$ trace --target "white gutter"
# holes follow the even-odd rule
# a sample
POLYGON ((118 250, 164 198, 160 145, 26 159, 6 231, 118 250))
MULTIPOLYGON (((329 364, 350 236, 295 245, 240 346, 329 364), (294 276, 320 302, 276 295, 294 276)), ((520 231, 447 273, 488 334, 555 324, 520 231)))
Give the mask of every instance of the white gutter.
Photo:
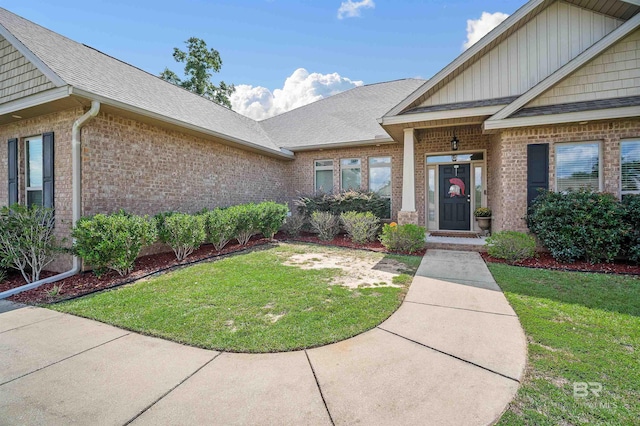
MULTIPOLYGON (((98 114, 101 104, 97 101, 92 101, 90 110, 75 121, 72 128, 72 224, 75 224, 80 219, 81 211, 81 129, 87 122, 98 114)), ((0 300, 22 292, 33 289, 45 284, 53 283, 72 276, 78 273, 81 267, 80 259, 74 255, 71 269, 65 272, 15 288, 0 293, 0 300)))

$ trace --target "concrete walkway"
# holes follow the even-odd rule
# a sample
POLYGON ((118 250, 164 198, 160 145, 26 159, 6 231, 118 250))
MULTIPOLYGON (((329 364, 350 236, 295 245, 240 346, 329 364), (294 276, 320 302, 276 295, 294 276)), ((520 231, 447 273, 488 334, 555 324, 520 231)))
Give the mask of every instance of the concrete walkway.
POLYGON ((35 307, 15 308, 4 302, 0 307, 0 424, 68 424, 117 425, 202 424, 343 425, 359 423, 365 425, 486 425, 496 420, 517 391, 526 361, 525 336, 514 313, 477 253, 429 250, 401 308, 379 327, 346 341, 306 351, 272 354, 234 354, 198 349, 125 331, 105 324, 35 307))

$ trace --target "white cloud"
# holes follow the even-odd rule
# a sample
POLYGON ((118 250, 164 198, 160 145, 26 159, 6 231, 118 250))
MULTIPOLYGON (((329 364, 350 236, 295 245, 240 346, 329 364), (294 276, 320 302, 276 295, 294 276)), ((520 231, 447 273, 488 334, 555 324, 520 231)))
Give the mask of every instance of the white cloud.
POLYGON ((361 9, 374 8, 375 4, 373 0, 368 0, 356 1, 348 0, 342 2, 338 10, 337 15, 338 19, 342 19, 352 17, 359 17, 361 13, 361 9))
POLYGON ((510 15, 500 12, 490 13, 486 12, 482 12, 480 19, 471 19, 467 20, 467 39, 463 45, 463 50, 466 50, 506 19, 510 15))
POLYGON ((328 74, 310 73, 305 68, 298 68, 286 79, 283 88, 271 91, 263 86, 236 85, 236 90, 230 97, 233 109, 239 113, 257 120, 262 120, 352 88, 363 84, 363 81, 355 81, 335 73, 328 74))

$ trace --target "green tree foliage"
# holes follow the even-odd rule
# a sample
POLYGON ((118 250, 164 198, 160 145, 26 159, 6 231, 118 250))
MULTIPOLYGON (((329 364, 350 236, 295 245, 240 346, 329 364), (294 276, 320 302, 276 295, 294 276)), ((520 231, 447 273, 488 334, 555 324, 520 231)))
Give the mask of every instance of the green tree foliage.
POLYGON ((226 84, 223 80, 216 86, 211 80, 213 74, 220 72, 222 65, 222 61, 219 52, 214 49, 208 49, 205 41, 199 38, 191 37, 186 42, 187 48, 186 52, 178 48, 174 48, 173 56, 176 62, 184 63, 184 78, 181 78, 167 67, 160 75, 162 79, 206 98, 212 101, 231 109, 231 103, 229 97, 235 90, 234 84, 226 84))

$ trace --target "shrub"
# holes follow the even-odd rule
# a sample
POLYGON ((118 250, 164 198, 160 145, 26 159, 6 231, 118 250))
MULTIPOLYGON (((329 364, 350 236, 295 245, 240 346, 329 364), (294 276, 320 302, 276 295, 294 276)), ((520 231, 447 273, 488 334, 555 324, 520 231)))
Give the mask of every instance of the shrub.
POLYGON ((122 276, 126 275, 133 270, 135 260, 138 256, 142 247, 154 243, 157 238, 157 228, 154 220, 150 220, 147 216, 142 217, 128 214, 121 209, 119 212, 107 215, 103 214, 81 218, 77 223, 72 232, 72 236, 76 239, 73 249, 74 253, 94 268, 94 273, 99 276, 107 269, 114 270, 122 276))
POLYGON ((629 195, 625 195, 622 203, 623 213, 623 219, 627 227, 628 232, 625 236, 623 245, 626 249, 624 253, 632 262, 640 263, 640 195, 630 194, 629 195))
POLYGON ((378 234, 380 221, 373 213, 369 212, 360 213, 352 211, 350 212, 342 213, 340 217, 341 222, 349 237, 352 241, 359 244, 363 244, 374 240, 378 234))
POLYGON ((496 258, 507 260, 509 262, 515 262, 534 257, 536 252, 536 242, 534 237, 525 233, 513 231, 502 231, 494 234, 486 240, 488 246, 487 248, 488 254, 496 258))
POLYGON ((164 223, 165 242, 170 245, 179 261, 183 260, 199 247, 206 240, 205 223, 205 219, 203 215, 193 215, 181 213, 175 213, 165 218, 164 223))
POLYGON ((411 253, 421 250, 425 247, 426 228, 411 224, 407 224, 399 226, 395 223, 394 223, 384 225, 381 233, 380 240, 383 245, 386 249, 391 251, 411 253))
POLYGON ((378 194, 374 192, 355 190, 350 190, 332 194, 319 194, 311 196, 302 196, 293 202, 299 213, 306 218, 310 218, 311 214, 316 211, 329 212, 337 216, 343 213, 351 211, 360 212, 370 212, 380 218, 388 217, 390 210, 390 200, 382 197, 378 194))
POLYGON ((542 192, 535 200, 527 217, 527 221, 530 229, 539 239, 555 259, 564 262, 573 262, 579 259, 585 259, 590 262, 612 261, 620 251, 623 237, 625 233, 626 226, 623 221, 623 209, 612 194, 599 193, 583 190, 564 193, 542 192))
POLYGON ((240 245, 246 245, 252 236, 259 232, 259 221, 260 217, 259 212, 255 204, 252 203, 248 204, 238 205, 227 208, 228 217, 234 227, 234 235, 240 245))
POLYGON ((7 274, 5 269, 0 267, 0 283, 2 283, 6 278, 7 274))
POLYGON ((325 241, 329 241, 333 240, 340 230, 339 223, 339 218, 331 213, 328 212, 314 211, 311 215, 309 222, 313 231, 317 233, 319 238, 325 241))
POLYGON ((27 207, 22 205, 15 204, 10 207, 4 207, 0 212, 0 259, 2 259, 2 265, 18 269, 27 283, 38 281, 42 270, 53 261, 55 253, 60 251, 54 233, 55 218, 53 209, 45 208, 38 206, 27 207))
POLYGON ((177 212, 167 211, 166 212, 162 212, 155 215, 154 218, 157 228, 158 240, 163 243, 168 243, 169 236, 167 233, 165 226, 165 220, 177 212))
POLYGON ((274 236, 282 226, 287 216, 288 208, 286 205, 270 201, 259 203, 256 207, 259 215, 258 226, 259 231, 267 238, 272 239, 274 236))
POLYGON ((300 215, 293 215, 286 218, 284 225, 284 229, 285 233, 291 237, 297 237, 300 233, 305 224, 305 220, 304 216, 300 215))
POLYGON ((235 237, 236 227, 235 223, 231 217, 228 209, 224 209, 217 208, 204 214, 208 241, 213 244, 216 250, 220 251, 227 245, 229 241, 235 237))

